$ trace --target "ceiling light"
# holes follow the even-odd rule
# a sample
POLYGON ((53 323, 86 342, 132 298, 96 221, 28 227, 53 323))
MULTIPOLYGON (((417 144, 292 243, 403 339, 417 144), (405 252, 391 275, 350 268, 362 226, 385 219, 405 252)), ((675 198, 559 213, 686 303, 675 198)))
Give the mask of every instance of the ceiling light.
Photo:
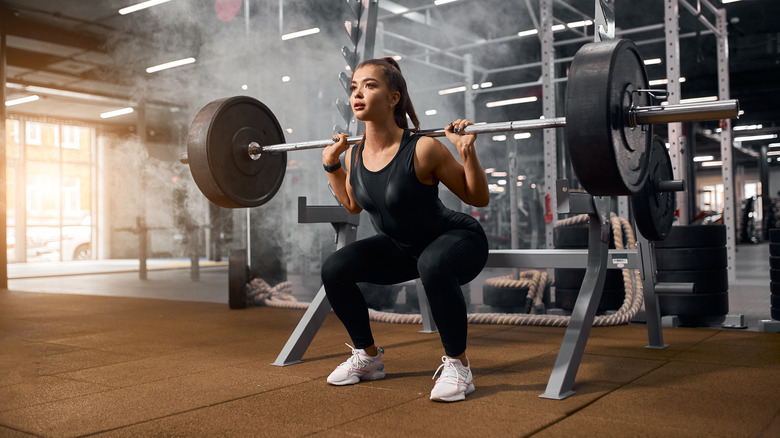
POLYGON ((700 164, 704 167, 715 167, 720 166, 724 163, 721 161, 706 161, 708 162, 703 162, 700 164))
POLYGON ((726 4, 740 1, 742 0, 721 0, 723 4, 726 4))
POLYGON ((425 113, 426 116, 430 116, 435 115, 437 114, 437 110, 433 109, 429 110, 426 110, 425 113))
POLYGON ((126 107, 128 108, 124 108, 116 110, 105 112, 100 114, 100 117, 104 119, 110 118, 122 115, 133 113, 133 111, 134 111, 132 107, 126 107))
POLYGON ((714 160, 714 156, 697 156, 693 158, 693 161, 696 162, 710 161, 714 160))
POLYGON ((243 84, 241 87, 244 91, 248 90, 248 86, 247 84, 243 84))
POLYGON ((495 171, 495 168, 486 168, 484 173, 491 174, 495 171))
POLYGON ((770 148, 776 147, 780 147, 780 143, 771 143, 767 146, 770 148))
POLYGON ((148 73, 152 73, 164 70, 181 66, 193 63, 197 60, 192 57, 182 59, 161 64, 147 68, 146 71, 148 73))
POLYGON ((495 107, 508 105, 525 103, 534 102, 539 99, 535 96, 529 96, 531 97, 518 98, 499 101, 490 102, 486 103, 486 107, 490 108, 495 107))
POLYGON ((27 103, 39 100, 39 96, 37 95, 31 95, 21 98, 20 98, 9 100, 5 102, 5 106, 8 107, 25 103, 27 103))
POLYGON ((495 171, 491 173, 491 176, 499 178, 502 178, 507 176, 507 172, 503 172, 495 171))
POLYGON ((553 32, 563 30, 567 27, 563 24, 552 25, 551 29, 553 32))
POLYGON ((524 132, 520 133, 514 134, 514 139, 527 139, 531 137, 531 133, 529 132, 524 132))
POLYGON ((531 30, 527 30, 519 32, 518 33, 518 37, 522 37, 527 36, 534 35, 538 34, 538 29, 529 29, 531 30))
POLYGON ((394 55, 390 57, 396 61, 400 61, 402 58, 402 56, 400 55, 394 55))
POLYGON ((497 181, 497 184, 500 185, 505 185, 507 184, 507 180, 503 179, 501 179, 497 181))
POLYGON ((291 80, 290 76, 284 76, 281 78, 282 82, 286 82, 285 83, 290 81, 291 80))
POLYGON ((127 7, 123 8, 118 11, 120 15, 125 15, 154 6, 168 2, 169 0, 150 0, 143 2, 127 7))
POLYGON ((434 3, 436 6, 445 4, 454 2, 459 0, 435 0, 434 3))
POLYGON ((281 38, 283 40, 287 40, 315 34, 320 32, 319 28, 315 27, 315 28, 308 29, 290 33, 282 35, 281 38))
POLYGON ((771 152, 767 152, 767 156, 773 156, 780 155, 780 151, 769 151, 771 152))
POLYGON ((747 125, 737 126, 733 127, 733 131, 753 130, 762 129, 764 125, 758 124, 756 125, 747 125))
POLYGON ((567 27, 572 28, 583 27, 588 26, 593 24, 593 21, 589 20, 584 20, 582 21, 578 21, 567 23, 567 27))
POLYGON ((482 88, 489 88, 493 86, 493 83, 491 82, 484 82, 480 84, 481 89, 482 88))
POLYGON ((734 138, 732 141, 737 142, 756 141, 774 139, 778 137, 778 135, 776 134, 764 134, 766 135, 743 136, 734 138))
POLYGON ((662 62, 661 58, 654 58, 652 59, 647 59, 643 61, 644 63, 644 65, 654 65, 661 64, 662 62))
POLYGON ((493 136, 492 139, 494 141, 504 141, 507 139, 506 135, 495 135, 497 136, 493 136))
POLYGON ((443 95, 455 93, 460 92, 465 92, 467 87, 463 86, 458 86, 460 87, 456 87, 442 90, 438 91, 438 95, 443 95))

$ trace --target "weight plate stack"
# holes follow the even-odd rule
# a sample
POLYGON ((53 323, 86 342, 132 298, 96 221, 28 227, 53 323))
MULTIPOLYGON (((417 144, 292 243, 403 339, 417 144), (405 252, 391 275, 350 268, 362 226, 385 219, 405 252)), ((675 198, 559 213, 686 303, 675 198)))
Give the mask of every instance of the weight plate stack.
MULTIPOLYGON (((572 311, 585 275, 586 269, 554 268, 555 284, 555 295, 556 307, 570 311, 572 311)), ((625 288, 622 270, 608 269, 606 275, 604 287, 597 311, 601 313, 610 310, 616 310, 621 307, 625 298, 625 288)), ((555 249, 587 249, 589 228, 580 226, 571 226, 554 228, 553 241, 555 249)), ((611 232, 609 248, 615 249, 613 236, 611 232)))
POLYGON ((687 324, 697 325, 697 321, 713 316, 725 315, 728 311, 728 285, 726 241, 726 230, 724 225, 709 225, 703 226, 683 225, 673 226, 665 240, 655 242, 655 253, 657 272, 656 278, 658 282, 682 282, 695 284, 694 293, 687 295, 658 295, 661 315, 676 315, 687 324))
POLYGON ((772 318, 776 320, 780 320, 780 229, 769 229, 770 263, 770 313, 772 318))

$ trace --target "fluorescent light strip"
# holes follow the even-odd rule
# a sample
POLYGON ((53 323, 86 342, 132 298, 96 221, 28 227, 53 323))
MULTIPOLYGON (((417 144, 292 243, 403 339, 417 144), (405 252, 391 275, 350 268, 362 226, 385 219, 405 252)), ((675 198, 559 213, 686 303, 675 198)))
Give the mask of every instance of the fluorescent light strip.
POLYGON ((168 2, 169 0, 150 0, 143 2, 127 7, 123 8, 118 11, 120 15, 125 15, 154 6, 168 2))
POLYGON ((771 143, 767 146, 770 148, 776 147, 780 147, 780 143, 771 143))
POLYGON ((714 160, 714 156, 697 156, 693 158, 694 163, 695 162, 699 162, 710 161, 714 160))
POLYGON ((644 65, 655 65, 663 63, 661 62, 663 61, 659 58, 654 58, 652 59, 647 59, 643 61, 644 65))
POLYGON ((780 151, 769 151, 771 152, 767 152, 767 156, 773 156, 780 155, 780 151))
POLYGON ((531 137, 531 133, 529 132, 524 132, 520 133, 514 134, 514 139, 527 139, 531 137))
POLYGON ((588 26, 593 24, 593 20, 585 20, 583 21, 578 21, 567 23, 567 27, 571 28, 575 28, 588 26))
POLYGON ((101 112, 100 117, 104 119, 110 118, 122 115, 133 113, 134 111, 132 107, 126 107, 128 108, 124 108, 107 112, 102 113, 101 112))
POLYGON ((490 108, 515 104, 534 102, 539 99, 535 96, 529 96, 531 97, 518 98, 499 101, 490 102, 486 103, 486 107, 490 108))
POLYGON ((426 110, 425 113, 426 116, 432 116, 437 114, 437 110, 433 109, 429 110, 426 110))
POLYGON ((777 138, 779 136, 776 134, 767 134, 763 135, 745 136, 736 137, 732 140, 735 142, 758 141, 763 140, 768 140, 777 138))
POLYGON ((197 60, 192 57, 182 59, 161 64, 147 68, 146 71, 148 73, 152 73, 164 70, 181 66, 193 63, 197 60))
MULTIPOLYGON (((496 135, 492 137, 493 142, 494 141, 506 141, 507 138, 506 135, 496 135)), ((495 174, 495 172, 493 176, 497 176, 495 174)))
POLYGON ((434 3, 436 6, 445 4, 454 2, 459 0, 435 0, 434 3))
POLYGON ((722 166, 723 162, 721 161, 707 161, 709 162, 704 162, 700 164, 704 167, 713 167, 722 166))
POLYGON ((39 100, 39 96, 37 95, 33 95, 29 96, 26 96, 26 97, 9 100, 5 102, 5 106, 8 107, 12 106, 31 102, 39 100))
POLYGON ((308 29, 290 33, 282 35, 281 38, 283 40, 288 40, 292 39, 306 36, 316 34, 320 32, 319 28, 315 27, 315 28, 308 29))
POLYGON ((441 95, 451 94, 461 92, 465 92, 467 87, 463 86, 458 86, 460 87, 456 87, 442 90, 438 91, 438 94, 441 95))
POLYGON ((733 127, 733 131, 753 130, 762 129, 764 125, 759 124, 757 125, 747 125, 737 126, 733 127))
POLYGON ((529 29, 531 30, 527 30, 519 32, 518 33, 518 37, 522 37, 539 34, 537 29, 529 29))

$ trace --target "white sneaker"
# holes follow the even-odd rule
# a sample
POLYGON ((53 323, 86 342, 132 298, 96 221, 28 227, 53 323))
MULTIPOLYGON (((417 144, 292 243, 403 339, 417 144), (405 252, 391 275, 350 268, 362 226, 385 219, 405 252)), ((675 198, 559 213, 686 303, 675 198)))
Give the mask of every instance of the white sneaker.
POLYGON ((430 396, 430 400, 449 402, 464 400, 466 395, 474 391, 473 377, 469 365, 464 366, 460 360, 442 356, 442 363, 434 374, 433 378, 435 378, 437 373, 442 370, 440 377, 437 380, 430 396))
POLYGON ((378 352, 376 356, 372 357, 366 354, 365 350, 361 349, 356 349, 348 344, 345 344, 352 349, 352 356, 346 361, 337 366, 332 373, 327 377, 327 383, 337 386, 355 384, 362 380, 375 380, 385 378, 384 366, 380 355, 384 353, 382 348, 378 346, 378 352))

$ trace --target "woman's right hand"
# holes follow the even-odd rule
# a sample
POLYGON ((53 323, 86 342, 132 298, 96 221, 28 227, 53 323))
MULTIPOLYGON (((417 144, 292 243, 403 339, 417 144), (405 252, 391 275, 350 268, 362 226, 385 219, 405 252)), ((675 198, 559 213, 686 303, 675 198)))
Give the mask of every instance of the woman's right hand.
POLYGON ((323 165, 333 165, 339 162, 340 155, 348 149, 347 138, 347 134, 342 133, 332 136, 335 143, 324 148, 322 153, 323 165))

